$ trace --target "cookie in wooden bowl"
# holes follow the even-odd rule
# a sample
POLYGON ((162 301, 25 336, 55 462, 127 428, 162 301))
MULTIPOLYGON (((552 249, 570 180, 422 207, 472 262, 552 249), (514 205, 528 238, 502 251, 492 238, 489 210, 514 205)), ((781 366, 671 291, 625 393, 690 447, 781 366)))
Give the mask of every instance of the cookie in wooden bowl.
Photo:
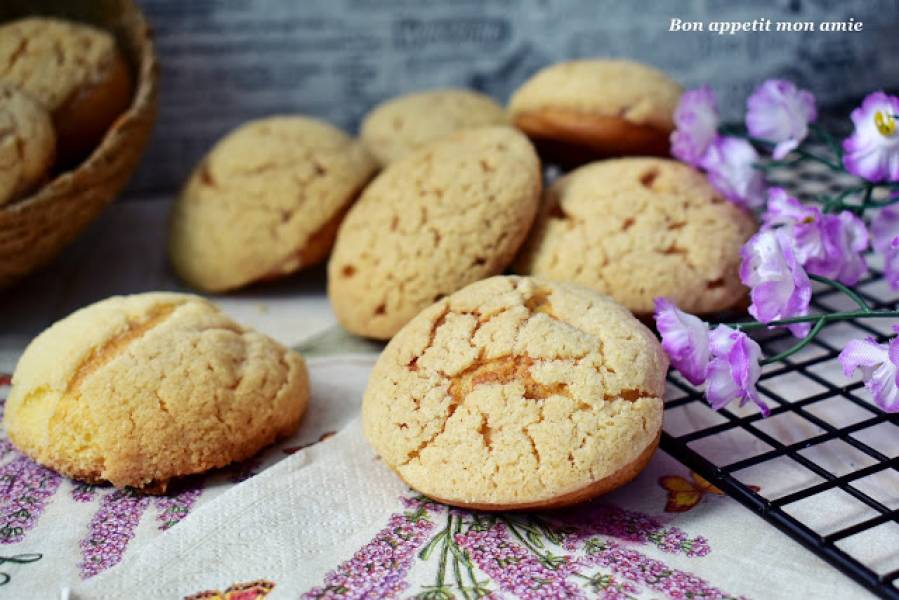
POLYGON ((25 93, 7 85, 0 84, 0 205, 5 204, 30 191, 45 180, 52 166, 56 151, 56 136, 49 113, 41 106, 25 93))

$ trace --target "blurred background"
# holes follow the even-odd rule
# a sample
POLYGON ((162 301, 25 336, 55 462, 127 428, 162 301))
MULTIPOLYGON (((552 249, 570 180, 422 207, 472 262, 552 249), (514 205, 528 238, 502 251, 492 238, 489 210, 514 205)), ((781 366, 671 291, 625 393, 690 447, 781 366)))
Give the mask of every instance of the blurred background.
POLYGON ((152 145, 126 197, 141 197, 178 188, 197 161, 219 136, 250 118, 277 113, 307 113, 354 131, 365 112, 378 101, 412 90, 443 86, 469 86, 503 100, 538 68, 563 59, 600 56, 636 58, 664 69, 687 88, 709 82, 717 90, 726 119, 741 116, 748 93, 766 77, 785 77, 814 92, 823 107, 857 99, 870 90, 899 88, 899 0, 625 0, 140 0, 140 4, 153 27, 162 70, 160 112, 152 145), (680 33, 667 31, 672 16, 687 21, 743 21, 761 18, 786 21, 863 21, 862 32, 680 33))

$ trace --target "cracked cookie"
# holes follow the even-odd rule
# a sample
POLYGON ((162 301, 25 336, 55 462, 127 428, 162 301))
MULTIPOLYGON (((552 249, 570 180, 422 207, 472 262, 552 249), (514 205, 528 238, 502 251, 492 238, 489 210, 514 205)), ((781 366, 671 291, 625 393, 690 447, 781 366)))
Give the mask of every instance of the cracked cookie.
POLYGON ((108 481, 117 487, 129 486, 162 493, 171 478, 197 473, 249 457, 268 444, 295 431, 309 399, 308 375, 302 357, 263 335, 240 326, 207 301, 196 296, 168 293, 148 293, 110 298, 84 308, 55 323, 32 341, 18 362, 5 412, 5 424, 10 441, 33 460, 68 476, 89 482, 108 481))
POLYGON ((386 101, 373 109, 366 117, 361 128, 361 138, 371 152, 382 165, 386 165, 405 156, 428 143, 451 133, 461 130, 494 125, 503 125, 507 122, 504 109, 490 97, 473 91, 458 89, 442 89, 410 94, 386 101))
POLYGON ((540 150, 563 164, 583 163, 596 158, 620 155, 669 155, 669 135, 674 130, 673 115, 682 91, 679 85, 658 69, 633 61, 605 59, 593 59, 559 63, 542 69, 527 81, 514 93, 509 102, 508 111, 515 125, 533 139, 540 150))
POLYGON ((169 255, 177 273, 191 285, 204 291, 219 292, 235 289, 253 282, 278 278, 322 261, 326 257, 345 211, 375 172, 376 165, 361 143, 331 125, 306 117, 285 116, 262 119, 243 125, 218 142, 196 168, 173 207, 170 222, 169 255))
POLYGON ((414 489, 443 503, 482 510, 549 508, 577 503, 609 491, 633 479, 649 460, 659 440, 667 359, 654 335, 625 309, 609 298, 581 286, 525 277, 498 276, 472 284, 425 309, 394 336, 374 366, 364 397, 362 410, 364 433, 386 464, 414 489))
POLYGON ((24 91, 51 113, 59 142, 59 158, 64 165, 69 165, 81 159, 94 148, 114 121, 130 104, 133 85, 130 70, 111 33, 88 25, 43 17, 31 17, 0 26, 0 80, 24 91))
POLYGON ((541 186, 540 162, 526 137, 511 128, 499 127, 469 130, 450 135, 390 165, 366 189, 340 227, 328 271, 328 295, 340 324, 353 334, 387 340, 420 311, 437 300, 477 280, 499 273, 508 265, 523 242, 536 213, 541 186))
POLYGON ((44 179, 52 165, 55 154, 56 142, 54 130, 48 113, 24 93, 6 85, 0 84, 0 206, 25 194, 31 190, 44 179))
POLYGON ((665 296, 690 313, 708 313, 731 308, 745 298, 746 291, 739 278, 740 249, 756 230, 756 222, 749 213, 722 198, 701 174, 678 161, 650 158, 624 158, 593 163, 580 168, 559 179, 545 191, 537 222, 514 267, 515 272, 583 284, 609 295, 638 315, 652 314, 654 297, 665 296))

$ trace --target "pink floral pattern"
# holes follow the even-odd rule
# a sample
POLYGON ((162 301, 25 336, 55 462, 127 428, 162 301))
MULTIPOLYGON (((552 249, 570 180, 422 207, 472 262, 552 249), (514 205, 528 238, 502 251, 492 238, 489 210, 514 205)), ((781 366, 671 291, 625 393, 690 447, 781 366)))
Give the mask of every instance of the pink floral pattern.
POLYGON ((348 561, 326 575, 323 587, 315 587, 302 596, 303 600, 336 598, 349 599, 380 598, 396 598, 408 585, 405 580, 406 574, 412 564, 415 554, 435 525, 427 517, 425 511, 421 510, 414 513, 396 514, 391 515, 388 526, 377 534, 374 539, 362 548, 348 561))
POLYGON ((81 482, 73 481, 73 486, 71 492, 71 496, 74 501, 82 503, 90 502, 94 500, 97 494, 97 485, 81 482))
POLYGON ((712 586, 704 580, 687 572, 671 568, 660 561, 650 558, 635 550, 625 548, 617 541, 594 539, 587 540, 585 546, 587 562, 611 569, 624 578, 633 582, 643 584, 650 589, 664 594, 670 598, 677 599, 688 598, 692 600, 706 599, 713 600, 736 600, 734 597, 712 586))
POLYGON ((578 564, 569 556, 563 556, 551 567, 543 563, 525 547, 509 540, 507 528, 503 523, 496 523, 485 528, 473 527, 465 534, 457 534, 454 539, 481 570, 492 578, 502 589, 519 597, 559 599, 574 598, 585 598, 583 592, 575 583, 567 581, 567 576, 574 572, 578 564))
POLYGON ((190 511, 193 505, 203 492, 202 482, 171 496, 162 496, 154 498, 154 503, 157 510, 157 520, 159 523, 159 529, 164 531, 170 528, 185 518, 190 511))
POLYGON ((143 514, 150 502, 150 497, 138 495, 127 489, 125 490, 113 490, 102 498, 100 508, 89 524, 87 537, 80 542, 82 557, 80 568, 82 578, 89 578, 118 563, 121 559, 143 514))
POLYGON ((0 543, 9 544, 22 541, 27 531, 34 527, 51 496, 55 493, 61 482, 61 477, 56 473, 39 465, 22 455, 18 455, 11 461, 0 467, 0 543))
POLYGON ((323 585, 307 592, 302 598, 394 598, 407 587, 406 575, 420 564, 437 570, 435 580, 412 597, 421 600, 447 600, 451 598, 497 598, 509 596, 527 599, 596 597, 611 600, 631 599, 649 592, 675 599, 732 599, 736 598, 689 572, 675 569, 628 546, 633 544, 653 546, 660 551, 699 559, 712 551, 705 537, 693 536, 650 515, 600 503, 584 505, 563 512, 528 515, 483 514, 445 507, 421 496, 400 498, 402 503, 413 512, 392 516, 389 525, 349 560, 325 576, 323 585), (424 539, 435 527, 432 518, 443 514, 446 526, 424 539))

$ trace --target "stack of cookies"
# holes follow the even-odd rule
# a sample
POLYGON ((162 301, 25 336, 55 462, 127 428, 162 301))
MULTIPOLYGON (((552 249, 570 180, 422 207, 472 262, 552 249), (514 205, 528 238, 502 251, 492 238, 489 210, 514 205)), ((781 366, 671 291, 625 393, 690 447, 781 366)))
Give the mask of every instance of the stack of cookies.
POLYGON ((88 25, 43 17, 34 17, 15 21, 0 27, 0 205, 22 198, 47 181, 53 172, 72 167, 92 151, 115 120, 130 105, 133 88, 130 72, 112 34, 88 25))
MULTIPOLYGON (((579 502, 627 483, 645 466, 659 440, 667 359, 645 323, 656 297, 666 296, 691 313, 710 313, 738 306, 746 295, 737 275, 740 248, 756 229, 753 216, 723 200, 699 172, 666 157, 681 87, 655 68, 625 60, 583 60, 551 66, 524 83, 505 107, 480 93, 454 89, 426 91, 386 101, 365 116, 358 139, 322 121, 299 115, 273 117, 245 124, 219 141, 196 167, 173 206, 168 251, 177 273, 194 288, 217 293, 288 276, 327 259, 328 294, 338 321, 351 334, 389 341, 372 373, 362 406, 365 433, 386 464, 416 490, 448 504, 490 510, 556 507, 579 502), (543 189, 543 163, 576 168, 543 189)), ((145 487, 242 457, 295 428, 309 397, 302 358, 230 322, 195 296, 115 298, 81 311, 42 334, 24 356, 16 374, 7 419, 11 439, 37 459, 74 476, 145 487), (209 430, 192 455, 108 445, 106 434, 90 438, 98 415, 113 423, 129 410, 143 416, 134 425, 184 439, 197 426, 209 430), (189 339, 205 350, 189 359, 223 366, 201 377, 186 364, 167 376, 165 391, 151 375, 167 365, 153 349, 167 343, 178 352, 189 339), (248 418, 259 426, 238 440, 221 437, 200 395, 227 399, 228 419, 248 418), (119 324, 92 332, 90 347, 63 340, 100 317, 119 324), (251 381, 280 382, 274 389, 244 387, 251 381), (252 401, 265 410, 246 418, 245 403, 252 401), (132 394, 123 382, 132 376, 144 386, 132 394), (65 370, 48 371, 49 360, 62 360, 65 370), (128 397, 101 396, 103 389, 114 389, 128 397)))

